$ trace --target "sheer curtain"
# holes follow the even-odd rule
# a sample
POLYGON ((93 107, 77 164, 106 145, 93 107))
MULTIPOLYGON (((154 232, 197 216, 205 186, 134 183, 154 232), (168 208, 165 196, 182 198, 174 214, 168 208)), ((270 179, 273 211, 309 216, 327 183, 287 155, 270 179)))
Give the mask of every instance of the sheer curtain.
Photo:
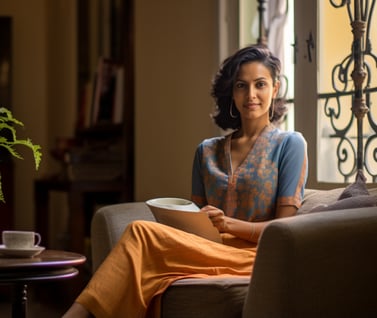
POLYGON ((294 3, 293 0, 269 0, 264 14, 265 23, 267 31, 267 44, 270 49, 282 62, 282 73, 280 95, 285 97, 288 101, 288 113, 287 118, 284 124, 284 128, 290 130, 294 130, 294 109, 293 105, 294 83, 294 58, 293 54, 294 34, 293 7, 294 3))

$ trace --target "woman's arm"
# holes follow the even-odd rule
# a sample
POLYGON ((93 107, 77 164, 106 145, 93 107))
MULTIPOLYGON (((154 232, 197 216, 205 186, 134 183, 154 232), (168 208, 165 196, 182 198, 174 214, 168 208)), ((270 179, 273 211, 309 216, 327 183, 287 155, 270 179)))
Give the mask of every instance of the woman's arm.
MULTIPOLYGON (((257 242, 260 236, 264 229, 271 221, 255 222, 244 221, 230 217, 225 216, 223 211, 213 206, 207 205, 200 210, 207 213, 214 226, 222 233, 229 233, 235 236, 245 240, 253 242, 257 242)), ((297 210, 296 206, 281 206, 277 208, 276 218, 288 217, 295 215, 297 210)))

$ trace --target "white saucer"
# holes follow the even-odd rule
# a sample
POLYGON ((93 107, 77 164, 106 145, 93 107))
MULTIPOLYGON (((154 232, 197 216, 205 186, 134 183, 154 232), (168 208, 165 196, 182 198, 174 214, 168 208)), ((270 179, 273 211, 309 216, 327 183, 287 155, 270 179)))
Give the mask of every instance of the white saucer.
POLYGON ((45 247, 39 246, 31 247, 33 248, 22 249, 6 248, 5 245, 0 245, 0 254, 8 256, 19 257, 32 257, 39 254, 44 250, 45 250, 45 247))

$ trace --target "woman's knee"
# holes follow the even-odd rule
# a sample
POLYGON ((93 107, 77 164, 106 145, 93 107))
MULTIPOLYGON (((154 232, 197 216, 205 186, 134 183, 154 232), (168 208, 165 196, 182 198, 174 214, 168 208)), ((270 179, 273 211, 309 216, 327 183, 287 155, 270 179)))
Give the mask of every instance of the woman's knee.
POLYGON ((132 222, 131 221, 127 227, 124 234, 125 236, 130 235, 134 237, 135 236, 142 236, 149 235, 155 232, 155 228, 158 227, 158 223, 152 221, 140 220, 136 220, 132 222))

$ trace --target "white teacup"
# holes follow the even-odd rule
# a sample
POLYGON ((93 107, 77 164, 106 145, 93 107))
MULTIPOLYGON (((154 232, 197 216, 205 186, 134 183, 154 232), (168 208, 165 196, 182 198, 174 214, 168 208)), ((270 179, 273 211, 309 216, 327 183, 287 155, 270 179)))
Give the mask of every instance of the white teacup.
POLYGON ((26 249, 35 247, 39 245, 41 241, 41 235, 38 233, 31 231, 3 231, 2 234, 2 241, 6 248, 15 249, 26 249))

